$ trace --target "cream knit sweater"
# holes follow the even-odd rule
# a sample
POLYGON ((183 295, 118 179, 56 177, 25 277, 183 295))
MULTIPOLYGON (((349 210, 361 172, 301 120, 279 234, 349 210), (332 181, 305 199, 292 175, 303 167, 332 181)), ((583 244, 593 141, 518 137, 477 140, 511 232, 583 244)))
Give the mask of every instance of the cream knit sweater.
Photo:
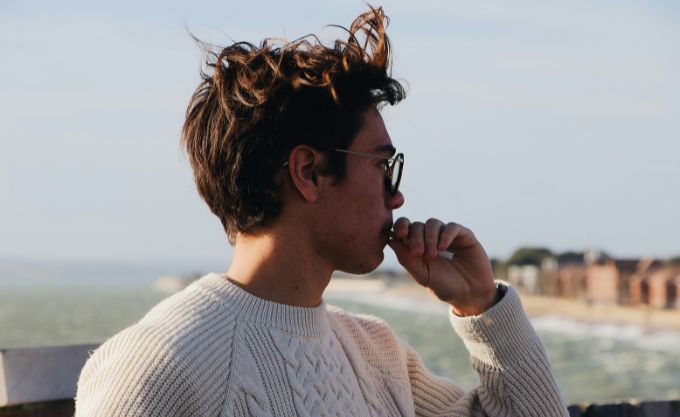
POLYGON ((323 303, 315 308, 292 307, 257 298, 217 274, 210 274, 157 305, 139 322, 116 335, 95 351, 84 367, 80 376, 76 401, 76 417, 115 416, 356 416, 523 416, 544 417, 568 415, 553 377, 543 348, 525 315, 516 292, 510 288, 498 304, 480 316, 463 318, 451 314, 451 323, 470 351, 472 365, 480 375, 480 386, 467 393, 452 381, 430 374, 414 351, 400 340, 384 322, 374 317, 353 315, 323 303))

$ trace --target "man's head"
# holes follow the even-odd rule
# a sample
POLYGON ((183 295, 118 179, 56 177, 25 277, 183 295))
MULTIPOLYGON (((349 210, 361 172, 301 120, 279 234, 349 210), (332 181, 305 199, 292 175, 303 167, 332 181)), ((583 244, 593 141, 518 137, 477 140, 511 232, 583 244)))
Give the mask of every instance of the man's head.
POLYGON ((288 43, 278 44, 267 38, 259 47, 245 42, 237 43, 210 54, 202 82, 195 92, 189 105, 183 130, 182 143, 190 159, 199 193, 220 219, 232 243, 237 233, 249 234, 270 225, 283 210, 283 186, 279 175, 293 150, 301 146, 316 150, 324 156, 320 174, 330 176, 338 184, 346 180, 347 160, 355 157, 333 149, 351 149, 354 140, 368 119, 373 123, 380 117, 375 109, 386 103, 395 104, 405 97, 404 89, 389 73, 390 54, 389 41, 384 31, 387 20, 381 9, 372 9, 357 18, 349 28, 347 41, 336 41, 332 47, 325 46, 314 36, 288 43))

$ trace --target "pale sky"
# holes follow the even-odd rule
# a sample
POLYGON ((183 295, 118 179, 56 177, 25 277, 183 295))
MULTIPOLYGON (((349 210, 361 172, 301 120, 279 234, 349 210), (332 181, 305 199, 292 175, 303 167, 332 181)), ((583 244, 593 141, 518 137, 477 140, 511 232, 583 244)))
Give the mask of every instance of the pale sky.
MULTIPOLYGON (((394 144, 407 155, 402 186, 407 204, 395 214, 423 221, 432 216, 472 227, 491 256, 506 257, 520 245, 541 245, 557 251, 598 247, 620 257, 680 255, 680 6, 675 1, 441 1, 425 0, 380 2, 392 20, 388 30, 395 51, 393 74, 409 84, 407 100, 383 113, 394 144)), ((201 54, 186 28, 205 40, 224 45, 233 40, 257 42, 268 36, 295 38, 309 33, 338 34, 322 27, 327 24, 347 25, 367 7, 360 1, 147 2, 117 1, 105 6, 91 2, 41 2, 0 0, 0 256, 45 259, 227 259, 231 252, 220 225, 195 192, 188 163, 179 150, 179 132, 190 95, 198 83, 201 54)))

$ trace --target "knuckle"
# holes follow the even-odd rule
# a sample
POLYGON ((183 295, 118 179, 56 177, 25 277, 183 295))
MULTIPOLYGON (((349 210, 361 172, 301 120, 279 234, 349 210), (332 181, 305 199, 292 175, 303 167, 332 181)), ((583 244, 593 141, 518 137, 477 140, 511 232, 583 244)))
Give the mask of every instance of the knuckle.
POLYGON ((426 239, 428 243, 428 244, 432 244, 438 240, 439 236, 439 235, 436 231, 432 231, 426 235, 426 239))

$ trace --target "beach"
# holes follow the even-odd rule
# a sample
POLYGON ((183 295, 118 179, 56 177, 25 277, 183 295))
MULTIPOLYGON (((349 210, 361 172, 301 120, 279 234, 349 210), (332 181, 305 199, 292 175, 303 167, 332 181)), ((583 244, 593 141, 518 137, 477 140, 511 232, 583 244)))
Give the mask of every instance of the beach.
MULTIPOLYGON (((532 318, 547 317, 568 319, 591 324, 608 324, 622 326, 637 326, 648 332, 661 331, 680 331, 680 310, 664 310, 643 306, 636 307, 615 305, 589 304, 584 300, 560 298, 520 293, 521 300, 528 316, 532 318)), ((327 297, 359 299, 373 304, 388 305, 396 303, 402 306, 411 306, 413 310, 421 308, 430 311, 441 311, 440 303, 427 289, 415 283, 402 279, 349 278, 339 277, 331 280, 326 292, 327 297)))

